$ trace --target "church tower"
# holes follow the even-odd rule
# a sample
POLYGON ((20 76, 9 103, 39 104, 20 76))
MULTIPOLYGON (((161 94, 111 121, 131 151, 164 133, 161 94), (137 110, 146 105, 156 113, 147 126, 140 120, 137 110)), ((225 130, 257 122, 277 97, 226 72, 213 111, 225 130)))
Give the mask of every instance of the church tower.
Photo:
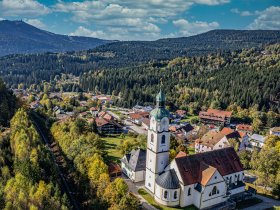
POLYGON ((150 112, 150 127, 148 130, 147 147, 146 164, 145 187, 153 193, 154 193, 155 189, 155 180, 160 173, 164 171, 165 167, 169 164, 169 150, 170 144, 169 121, 169 111, 165 109, 165 96, 161 89, 156 98, 156 108, 150 112))

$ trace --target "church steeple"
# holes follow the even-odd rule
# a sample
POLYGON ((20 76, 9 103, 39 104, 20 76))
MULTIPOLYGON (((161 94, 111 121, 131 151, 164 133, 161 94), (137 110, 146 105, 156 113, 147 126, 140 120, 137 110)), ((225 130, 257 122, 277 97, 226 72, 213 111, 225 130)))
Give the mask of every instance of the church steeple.
POLYGON ((156 98, 157 108, 164 108, 165 106, 165 96, 161 88, 160 91, 157 95, 156 98))

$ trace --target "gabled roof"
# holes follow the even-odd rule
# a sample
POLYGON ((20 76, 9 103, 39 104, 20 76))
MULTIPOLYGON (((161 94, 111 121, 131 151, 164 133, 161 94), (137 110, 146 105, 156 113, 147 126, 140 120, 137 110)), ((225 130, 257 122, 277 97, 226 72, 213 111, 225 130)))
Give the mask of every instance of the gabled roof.
POLYGON ((201 172, 198 180, 200 181, 198 182, 204 186, 206 186, 208 182, 209 182, 211 178, 215 173, 217 170, 217 169, 207 164, 203 161, 200 164, 200 172, 201 172))
POLYGON ((156 183, 160 186, 165 189, 178 189, 180 187, 179 182, 179 180, 174 169, 169 169, 171 170, 165 171, 156 178, 156 183))
POLYGON ((96 123, 96 124, 98 127, 108 124, 109 122, 102 118, 97 118, 95 119, 96 123))
POLYGON ((253 127, 251 125, 245 124, 238 124, 236 127, 237 130, 244 130, 249 131, 253 131, 253 127))
POLYGON ((238 172, 243 171, 243 167, 241 163, 237 154, 231 146, 227 148, 221 149, 187 156, 185 157, 175 158, 175 162, 178 168, 180 174, 184 185, 188 185, 192 184, 199 183, 203 167, 201 167, 201 163, 203 162, 208 165, 217 169, 219 173, 223 176, 238 172))
POLYGON ((232 111, 226 111, 214 109, 208 109, 207 112, 215 115, 224 115, 226 117, 231 117, 232 113, 232 111))
POLYGON ((196 143, 207 146, 208 147, 214 147, 224 136, 225 135, 220 132, 214 131, 210 130, 212 131, 207 132, 202 138, 196 140, 196 143))
POLYGON ((127 161, 123 158, 120 160, 123 162, 133 171, 141 171, 146 169, 146 150, 140 149, 136 149, 138 150, 133 150, 128 154, 125 155, 127 161))
POLYGON ((185 132, 189 132, 193 130, 194 129, 192 125, 191 124, 187 124, 179 128, 179 130, 184 130, 185 132))
POLYGON ((234 130, 230 128, 225 127, 219 132, 222 133, 224 135, 228 135, 234 132, 234 130))

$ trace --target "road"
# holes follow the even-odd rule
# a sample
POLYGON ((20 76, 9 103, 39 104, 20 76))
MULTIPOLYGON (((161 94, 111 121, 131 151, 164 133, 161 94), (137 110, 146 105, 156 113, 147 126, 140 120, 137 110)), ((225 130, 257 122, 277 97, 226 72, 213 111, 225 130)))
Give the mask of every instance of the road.
MULTIPOLYGON (((139 126, 136 125, 126 119, 124 120, 123 121, 123 122, 128 129, 133 131, 139 134, 143 134, 147 135, 148 132, 143 127, 139 126)), ((120 120, 120 117, 116 114, 113 112, 108 110, 107 112, 112 116, 117 119, 120 120)))
POLYGON ((79 204, 75 197, 73 195, 73 191, 65 178, 68 176, 64 174, 59 166, 60 164, 55 157, 55 155, 53 151, 52 152, 51 144, 49 140, 42 131, 40 127, 34 118, 33 119, 33 123, 41 138, 44 142, 50 152, 51 152, 51 156, 55 164, 58 171, 59 177, 61 181, 62 186, 61 186, 63 190, 67 195, 73 207, 73 209, 77 210, 81 209, 79 204))
POLYGON ((263 202, 253 206, 243 209, 244 210, 262 210, 270 208, 274 206, 278 206, 279 208, 280 204, 280 201, 274 199, 268 198, 264 196, 258 195, 256 195, 256 197, 262 200, 263 200, 263 202))

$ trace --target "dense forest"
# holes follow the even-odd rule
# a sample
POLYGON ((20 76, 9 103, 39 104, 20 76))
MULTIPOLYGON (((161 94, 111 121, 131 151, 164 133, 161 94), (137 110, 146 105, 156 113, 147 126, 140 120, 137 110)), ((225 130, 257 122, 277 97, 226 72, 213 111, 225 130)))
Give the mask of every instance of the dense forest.
POLYGON ((136 104, 150 104, 154 102, 154 96, 159 89, 159 85, 161 78, 163 81, 163 88, 167 95, 170 106, 174 106, 182 108, 190 107, 209 107, 226 109, 230 105, 235 104, 243 108, 247 108, 257 104, 259 109, 265 111, 272 110, 279 113, 280 87, 279 79, 280 71, 280 44, 267 46, 263 51, 254 49, 244 50, 221 55, 219 54, 197 57, 181 57, 170 61, 153 63, 134 67, 115 70, 104 70, 85 73, 80 77, 80 85, 85 90, 92 90, 115 95, 117 104, 121 106, 130 107, 136 104))
POLYGON ((19 109, 11 120, 10 127, 10 132, 0 133, 0 209, 71 209, 67 197, 61 191, 57 181, 57 173, 55 166, 50 157, 50 153, 42 143, 40 137, 28 116, 28 114, 24 109, 19 109))
POLYGON ((119 42, 111 43, 86 51, 62 53, 51 53, 24 55, 11 55, 0 58, 0 74, 8 85, 16 87, 19 83, 23 83, 27 85, 38 84, 43 80, 48 81, 52 80, 57 74, 64 73, 71 73, 77 76, 84 72, 97 70, 114 69, 139 66, 140 64, 153 63, 162 61, 171 60, 177 57, 192 56, 198 56, 218 53, 223 54, 236 50, 247 49, 254 47, 261 50, 264 45, 276 43, 280 43, 280 31, 261 30, 253 31, 231 30, 214 30, 205 33, 189 37, 169 39, 163 39, 155 41, 146 42, 142 41, 119 42))
POLYGON ((111 181, 108 172, 108 167, 105 162, 107 159, 107 155, 104 151, 105 147, 104 143, 99 136, 92 131, 92 127, 84 120, 77 118, 78 119, 54 123, 51 128, 51 132, 55 140, 65 155, 68 160, 68 162, 71 166, 71 175, 75 181, 77 188, 76 190, 81 194, 79 198, 82 204, 82 209, 99 209, 122 210, 135 210, 139 209, 139 200, 134 195, 130 193, 127 185, 122 178, 117 178, 111 181))
POLYGON ((7 89, 5 84, 4 83, 0 77, 0 132, 1 130, 2 125, 3 127, 8 126, 8 123, 14 114, 17 107, 17 100, 12 91, 7 89))

